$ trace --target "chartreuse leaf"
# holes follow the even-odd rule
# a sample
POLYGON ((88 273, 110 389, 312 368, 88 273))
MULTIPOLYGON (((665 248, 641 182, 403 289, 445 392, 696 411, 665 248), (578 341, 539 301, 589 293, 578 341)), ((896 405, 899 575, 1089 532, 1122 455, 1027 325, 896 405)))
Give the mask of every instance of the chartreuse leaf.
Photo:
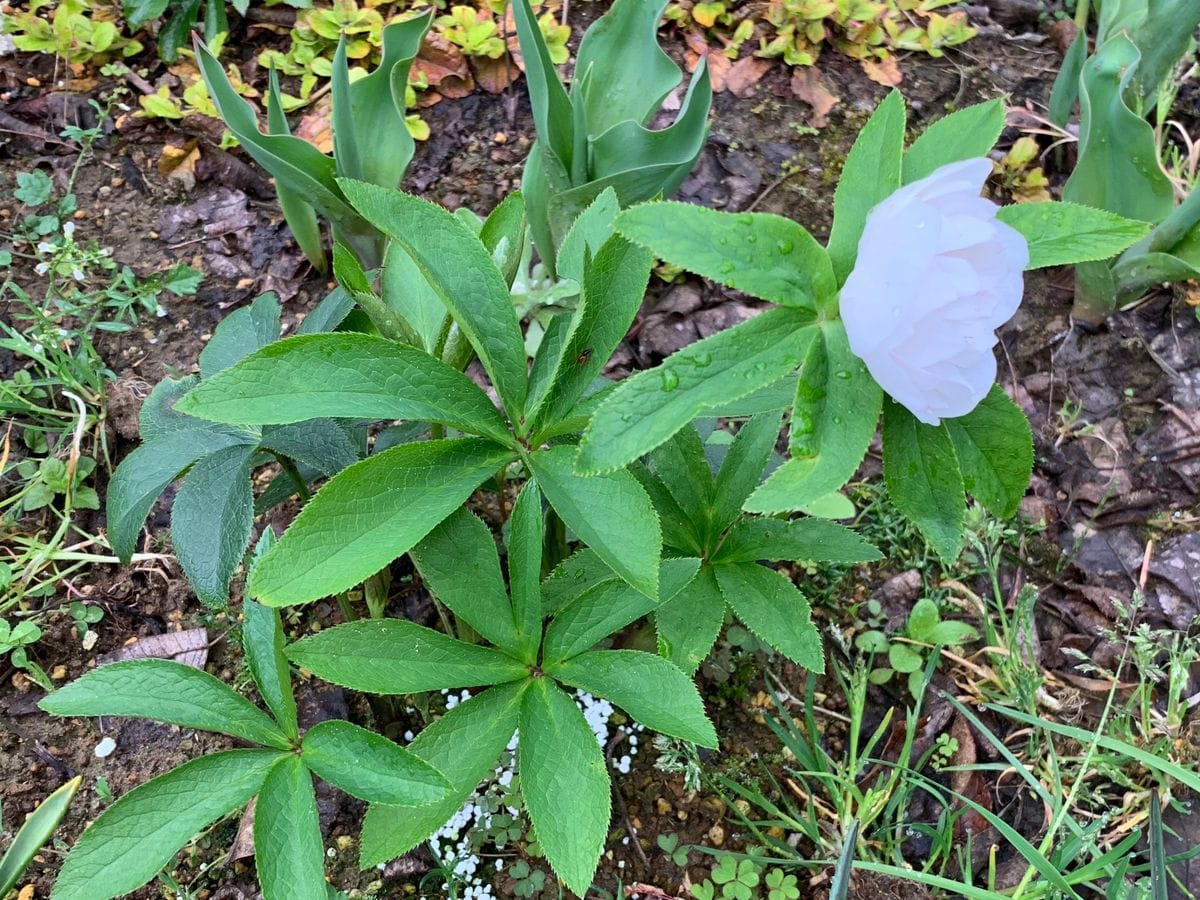
POLYGON ((859 243, 869 211, 901 186, 901 172, 906 116, 904 101, 899 91, 892 91, 878 106, 858 136, 848 155, 834 195, 834 218, 827 250, 839 285, 843 283, 853 267, 859 243))
POLYGON ((862 362, 851 352, 844 327, 839 320, 821 324, 818 339, 811 344, 797 383, 790 438, 791 459, 773 473, 744 504, 746 511, 770 514, 798 509, 839 489, 854 475, 874 436, 882 403, 882 392, 862 362))
POLYGON ((511 417, 517 420, 522 414, 528 384, 524 343, 505 279, 479 238, 455 216, 437 205, 408 194, 343 179, 338 183, 361 215, 405 249, 444 304, 474 348, 511 417))
POLYGON ((693 579, 682 591, 653 611, 660 653, 690 675, 694 673, 709 654, 719 635, 725 619, 726 603, 718 585, 712 565, 704 564, 693 579))
POLYGON ((527 666, 494 649, 460 641, 407 620, 383 619, 355 621, 324 630, 288 646, 286 653, 291 661, 327 681, 356 690, 377 694, 398 694, 510 682, 528 675, 527 666))
POLYGON ((229 581, 242 559, 250 540, 253 523, 253 496, 250 480, 252 463, 257 451, 256 446, 241 444, 219 450, 201 460, 192 468, 177 495, 171 511, 171 536, 176 556, 197 596, 210 607, 223 608, 229 601, 229 581))
POLYGON ((665 201, 642 204, 620 213, 615 226, 623 236, 646 247, 663 260, 717 282, 774 303, 813 309, 825 308, 838 290, 829 256, 823 247, 797 222, 772 214, 720 212, 691 204, 665 201))
POLYGON ((514 656, 518 655, 520 644, 511 605, 501 569, 495 540, 488 526, 464 507, 449 516, 412 549, 411 555, 423 579, 434 595, 460 619, 489 641, 514 656))
POLYGON ((214 676, 181 663, 160 659, 137 659, 114 663, 97 668, 43 698, 39 705, 45 712, 60 716, 119 716, 141 718, 226 734, 257 744, 284 749, 291 747, 287 735, 264 713, 214 676))
POLYGON ((58 788, 37 806, 28 816, 0 860, 0 896, 6 896, 13 888, 45 844, 53 834, 69 807, 81 783, 82 776, 76 776, 58 788))
POLYGON ((962 417, 944 420, 942 424, 951 439, 959 464, 966 490, 994 514, 1004 517, 1013 516, 1028 487, 1033 465, 1032 432, 1027 418, 998 385, 994 385, 982 402, 970 413, 962 417))
POLYGON ((810 619, 810 608, 807 600, 786 575, 753 563, 734 563, 714 566, 717 581, 727 602, 741 621, 762 640, 797 664, 817 673, 824 671, 824 658, 819 634, 810 619))
POLYGON ((280 606, 306 602, 352 587, 410 549, 449 514, 459 507, 482 481, 515 458, 510 450, 483 439, 429 441, 397 446, 347 468, 328 482, 306 505, 284 535, 256 567, 250 579, 249 592, 267 605, 280 606))
POLYGON ((948 430, 923 424, 894 401, 885 402, 883 434, 884 448, 884 476, 888 491, 898 510, 916 525, 943 561, 950 562, 957 557, 962 547, 965 510, 964 483, 955 449, 948 430))
POLYGON ((742 425, 728 450, 715 479, 711 531, 712 538, 726 530, 740 515, 742 506, 761 482, 780 432, 780 413, 766 412, 755 415, 742 425))
POLYGON ((519 720, 520 741, 518 751, 522 794, 537 841, 555 872, 575 894, 584 896, 590 884, 606 838, 611 815, 610 783, 599 742, 573 700, 544 676, 531 681, 523 696, 519 720))
POLYGON ((538 646, 542 635, 542 602, 541 579, 542 550, 544 542, 544 520, 540 493, 535 482, 527 482, 515 502, 509 522, 508 563, 509 585, 512 598, 512 618, 515 624, 519 645, 518 659, 530 664, 536 662, 538 646))
POLYGON ((1029 248, 1028 270, 1050 266, 1108 259, 1120 253, 1148 234, 1151 226, 1144 222, 1126 218, 1104 210, 1074 203, 1052 202, 1009 204, 998 209, 997 218, 1015 229, 1025 237, 1029 248))
POLYGON ((264 702, 287 737, 294 740, 298 737, 297 711, 291 684, 290 669, 284 653, 284 636, 278 612, 246 598, 243 602, 242 643, 247 662, 255 683, 264 702))
POLYGON ((256 872, 265 900, 327 900, 327 887, 324 877, 324 850, 311 775, 298 756, 288 755, 276 764, 267 775, 258 794, 253 823, 256 872))
POLYGON ((529 455, 529 463, 539 488, 568 527, 618 574, 636 589, 652 599, 657 599, 662 539, 658 517, 645 491, 626 470, 600 475, 582 476, 575 473, 576 447, 560 444, 529 455))
POLYGON ((588 472, 610 471, 625 465, 662 443, 710 406, 733 401, 786 376, 802 363, 814 336, 810 312, 782 307, 771 309, 747 321, 681 349, 656 368, 638 373, 621 382, 596 409, 580 446, 579 468, 588 472))
POLYGON ((492 774, 497 758, 509 742, 517 727, 522 692, 527 681, 493 687, 455 707, 423 730, 408 746, 408 750, 445 774, 451 785, 450 793, 438 803, 416 808, 371 804, 364 820, 361 839, 360 863, 364 868, 385 862, 410 850, 447 822, 464 803, 485 776, 492 774))
POLYGON ((735 524, 714 558, 715 563, 769 561, 813 561, 843 563, 855 563, 879 560, 881 556, 877 549, 849 529, 824 519, 810 518, 787 520, 768 518, 749 518, 735 524))
POLYGON ((259 790, 269 771, 288 755, 278 751, 256 750, 231 750, 195 759, 126 793, 102 814, 84 833, 66 859, 55 883, 54 896, 63 900, 106 900, 132 892, 155 876, 182 846, 209 824, 245 804, 259 790))
POLYGON ((922 179, 944 165, 969 159, 987 156, 1001 134, 1005 121, 1004 101, 998 98, 986 102, 972 105, 944 116, 927 127, 904 154, 902 166, 902 181, 906 184, 922 179))
POLYGON ((323 416, 371 419, 407 419, 437 422, 506 442, 510 436, 503 418, 482 390, 466 376, 419 349, 380 337, 346 332, 293 337, 272 344, 193 388, 176 406, 179 411, 206 419, 236 424, 274 424, 293 423, 323 416))
POLYGON ((546 672, 556 680, 613 702, 637 721, 654 731, 715 749, 718 743, 716 732, 705 713, 702 700, 693 682, 675 665, 662 657, 636 650, 601 650, 581 654, 551 667, 546 672))
POLYGON ((302 744, 301 759, 305 765, 322 779, 358 799, 401 806, 421 806, 443 800, 452 788, 450 782, 427 762, 379 734, 342 720, 328 720, 315 725, 306 732, 302 744))

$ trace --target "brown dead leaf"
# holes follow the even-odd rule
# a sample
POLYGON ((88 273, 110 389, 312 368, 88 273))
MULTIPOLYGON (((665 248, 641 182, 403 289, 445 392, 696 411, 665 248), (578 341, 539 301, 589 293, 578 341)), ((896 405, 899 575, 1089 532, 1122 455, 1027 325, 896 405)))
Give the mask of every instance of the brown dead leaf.
POLYGON ((466 60, 460 49, 443 36, 435 33, 430 33, 426 37, 419 53, 413 64, 410 74, 410 81, 423 82, 447 99, 457 99, 467 96, 474 88, 474 80, 466 60))
POLYGON ((145 637, 97 658, 97 665, 104 665, 125 660, 151 658, 168 659, 202 670, 208 658, 209 637, 206 628, 197 628, 183 631, 145 637))
POLYGON ((161 177, 180 182, 188 190, 194 189, 196 182, 196 166, 201 157, 201 152, 196 140, 191 140, 181 147, 168 144, 163 147, 157 167, 161 177))
POLYGON ((521 72, 512 57, 506 53, 498 59, 492 59, 488 57, 473 57, 470 62, 476 83, 487 92, 495 94, 501 93, 511 85, 519 76, 521 72))
POLYGON ((240 820, 236 834, 229 855, 229 861, 234 862, 252 857, 254 853, 254 845, 253 828, 255 819, 256 797, 250 800, 240 820))
POLYGON ((718 48, 710 46, 702 34, 693 29, 684 33, 686 48, 684 52, 685 67, 689 73, 695 73, 702 59, 706 59, 708 64, 712 89, 715 94, 727 90, 728 76, 734 63, 718 48))
POLYGON ((304 115, 293 131, 294 135, 307 141, 323 153, 332 153, 333 145, 331 119, 331 96, 327 94, 310 107, 310 111, 304 115))
MULTIPOLYGON (((725 88, 735 96, 743 99, 753 96, 755 86, 771 67, 772 63, 768 60, 752 56, 748 56, 732 64, 725 78, 725 88)), ((719 54, 709 54, 710 61, 719 54)))
POLYGON ((899 69, 897 59, 893 56, 889 56, 882 60, 876 60, 866 59, 862 60, 862 67, 867 77, 879 84, 892 87, 899 85, 902 81, 903 77, 899 69))
POLYGON ((807 124, 814 128, 824 128, 828 123, 827 116, 834 106, 839 102, 840 98, 829 89, 821 79, 821 73, 815 65, 806 67, 796 67, 793 71, 790 86, 793 94, 812 108, 807 124))

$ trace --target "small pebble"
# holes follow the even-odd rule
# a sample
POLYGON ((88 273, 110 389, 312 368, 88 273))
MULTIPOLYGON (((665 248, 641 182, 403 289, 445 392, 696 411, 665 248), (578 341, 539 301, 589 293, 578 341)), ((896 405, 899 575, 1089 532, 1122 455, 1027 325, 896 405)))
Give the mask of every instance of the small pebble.
POLYGON ((115 740, 110 737, 105 737, 98 743, 94 749, 95 756, 102 759, 109 757, 115 750, 117 745, 115 740))

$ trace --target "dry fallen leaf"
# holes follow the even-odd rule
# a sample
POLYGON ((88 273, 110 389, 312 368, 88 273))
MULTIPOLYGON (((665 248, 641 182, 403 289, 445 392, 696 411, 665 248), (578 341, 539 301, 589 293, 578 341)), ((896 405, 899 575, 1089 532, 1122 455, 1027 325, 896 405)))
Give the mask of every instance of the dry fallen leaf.
POLYGON ((250 800, 241 817, 235 837, 229 855, 229 861, 234 862, 252 857, 254 853, 254 847, 253 828, 255 819, 256 797, 250 800))
POLYGON ((158 172, 162 177, 180 182, 188 191, 195 187, 196 179, 195 168, 202 155, 196 140, 191 140, 181 147, 168 144, 163 147, 158 164, 158 172))
POLYGON ((197 628, 183 631, 145 637, 97 658, 97 665, 104 665, 125 660, 151 658, 168 659, 202 670, 208 658, 209 637, 206 628, 197 628))
POLYGON ((333 143, 331 121, 331 97, 327 94, 319 99, 302 118, 293 131, 294 135, 307 141, 323 153, 332 153, 333 143))
POLYGON ((814 66, 798 67, 793 70, 790 86, 793 94, 812 108, 807 124, 814 128, 823 128, 828 124, 827 115, 838 102, 840 98, 826 87, 822 80, 820 71, 814 66))
POLYGON ((878 61, 867 59, 862 60, 862 67, 867 77, 879 84, 893 87, 900 84, 903 77, 900 71, 896 57, 890 56, 878 61))
POLYGON ((497 94, 502 92, 517 79, 521 72, 513 59, 507 53, 496 59, 485 57, 475 57, 471 59, 471 67, 474 73, 476 83, 487 92, 497 94))
POLYGON ((430 32, 426 37, 419 53, 413 64, 410 74, 410 81, 423 82, 447 99, 457 99, 467 96, 474 88, 474 80, 466 60, 460 49, 441 35, 430 32))
MULTIPOLYGON (((772 66, 771 61, 752 56, 748 56, 738 61, 731 66, 725 79, 725 86, 734 96, 745 99, 753 96, 754 87, 772 66)), ((710 60, 716 55, 710 54, 710 60)))

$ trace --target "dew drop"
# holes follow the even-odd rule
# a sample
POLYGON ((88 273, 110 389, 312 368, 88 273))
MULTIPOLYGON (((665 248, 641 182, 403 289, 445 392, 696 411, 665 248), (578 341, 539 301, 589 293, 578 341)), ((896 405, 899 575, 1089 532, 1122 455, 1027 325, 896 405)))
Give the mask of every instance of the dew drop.
POLYGON ((661 374, 662 390, 665 392, 670 392, 676 389, 679 383, 679 377, 672 369, 663 369, 661 374))
POLYGON ((852 373, 847 370, 840 370, 835 373, 835 377, 844 380, 848 380, 852 377, 852 373))
POLYGON ((711 354, 707 351, 697 351, 692 358, 697 367, 705 367, 711 364, 712 358, 711 354))
POLYGON ((732 273, 735 269, 735 265, 731 262, 723 262, 718 267, 719 273, 726 275, 732 273))
POLYGON ((792 253, 794 249, 794 243, 789 240, 780 240, 777 245, 777 249, 781 255, 786 255, 792 253))
POLYGON ((737 220, 740 224, 747 225, 752 225, 754 221, 753 215, 748 213, 744 213, 737 216, 737 220))

